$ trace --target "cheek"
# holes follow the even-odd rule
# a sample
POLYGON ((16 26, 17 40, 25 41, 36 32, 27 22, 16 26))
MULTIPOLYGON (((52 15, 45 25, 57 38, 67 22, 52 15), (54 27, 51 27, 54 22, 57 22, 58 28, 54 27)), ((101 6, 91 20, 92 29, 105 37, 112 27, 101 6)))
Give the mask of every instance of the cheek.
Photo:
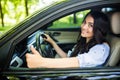
POLYGON ((92 38, 93 34, 93 28, 92 28, 88 31, 90 31, 90 34, 89 34, 92 38))

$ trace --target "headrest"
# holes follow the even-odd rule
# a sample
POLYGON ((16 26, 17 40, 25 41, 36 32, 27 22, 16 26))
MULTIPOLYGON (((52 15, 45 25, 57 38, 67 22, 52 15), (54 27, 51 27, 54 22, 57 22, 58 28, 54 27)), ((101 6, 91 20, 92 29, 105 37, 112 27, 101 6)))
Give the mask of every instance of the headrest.
POLYGON ((113 33, 114 34, 118 35, 119 34, 120 36, 120 12, 116 12, 112 14, 111 19, 111 29, 113 33))

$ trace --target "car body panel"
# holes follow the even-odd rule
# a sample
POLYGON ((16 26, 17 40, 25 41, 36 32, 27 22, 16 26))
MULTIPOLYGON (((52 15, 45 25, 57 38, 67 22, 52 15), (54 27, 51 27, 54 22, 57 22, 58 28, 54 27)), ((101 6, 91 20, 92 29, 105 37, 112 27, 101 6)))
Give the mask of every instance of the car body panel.
POLYGON ((13 68, 13 70, 9 70, 5 72, 4 71, 4 75, 11 75, 11 76, 13 75, 19 77, 25 77, 29 79, 33 78, 34 79, 40 79, 44 80, 45 78, 49 78, 50 80, 57 79, 61 79, 65 80, 70 77, 71 78, 76 80, 81 79, 93 79, 91 80, 95 79, 93 80, 98 79, 119 79, 120 77, 120 71, 119 67, 111 68, 105 67, 107 68, 96 67, 98 68, 78 68, 80 69, 76 68, 71 68, 57 69, 53 68, 55 69, 49 68, 51 69, 46 68, 34 69, 23 68, 25 69, 22 68, 16 69, 13 68))
MULTIPOLYGON (((69 1, 65 3, 56 5, 51 8, 47 9, 44 11, 43 12, 39 11, 31 17, 26 19, 26 20, 21 23, 17 25, 16 25, 15 29, 12 30, 6 35, 0 39, 0 55, 1 53, 0 60, 0 69, 1 73, 0 74, 4 76, 13 76, 13 75, 17 77, 24 77, 31 78, 29 77, 42 78, 46 78, 63 76, 78 76, 84 78, 98 76, 107 76, 120 77, 120 67, 113 67, 115 68, 107 67, 89 68, 85 68, 61 69, 35 69, 21 68, 23 67, 17 68, 13 68, 9 67, 10 62, 12 58, 14 50, 15 50, 15 46, 24 39, 29 36, 34 32, 40 29, 41 29, 45 30, 47 25, 52 22, 62 17, 72 13, 86 9, 98 7, 103 6, 113 6, 110 4, 114 4, 119 7, 120 7, 120 5, 116 5, 119 4, 120 4, 120 0, 92 0, 82 0, 84 1, 78 0, 71 0, 69 3, 69 1), (114 75, 116 76, 113 76, 114 75)), ((49 33, 49 32, 54 33, 58 33, 54 36, 58 41, 59 43, 57 44, 68 44, 69 42, 72 43, 73 41, 72 47, 75 43, 75 37, 76 39, 79 34, 79 30, 78 32, 71 33, 71 30, 47 30, 44 32, 49 33), (69 37, 72 36, 73 36, 73 38, 69 37)))

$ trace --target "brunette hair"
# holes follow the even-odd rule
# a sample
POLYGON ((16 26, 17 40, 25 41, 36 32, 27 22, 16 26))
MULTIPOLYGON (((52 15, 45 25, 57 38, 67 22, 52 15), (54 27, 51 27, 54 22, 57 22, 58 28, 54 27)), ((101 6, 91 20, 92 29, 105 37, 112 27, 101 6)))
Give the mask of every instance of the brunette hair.
POLYGON ((109 20, 107 16, 107 15, 104 14, 104 13, 97 11, 91 11, 88 13, 87 14, 84 19, 83 21, 84 23, 84 21, 89 14, 92 18, 93 16, 94 21, 93 28, 93 37, 90 41, 86 43, 86 38, 82 37, 82 36, 78 38, 78 41, 72 54, 71 53, 71 57, 76 56, 77 56, 78 53, 82 54, 86 52, 87 53, 91 47, 92 47, 97 44, 102 44, 103 42, 107 42, 106 37, 108 30, 109 32, 109 27, 110 25, 109 20))

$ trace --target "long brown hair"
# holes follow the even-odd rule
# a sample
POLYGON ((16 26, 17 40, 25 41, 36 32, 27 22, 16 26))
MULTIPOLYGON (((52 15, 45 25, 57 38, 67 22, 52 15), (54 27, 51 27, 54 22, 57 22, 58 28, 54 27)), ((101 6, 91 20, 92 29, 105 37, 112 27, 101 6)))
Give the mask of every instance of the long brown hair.
POLYGON ((84 21, 88 15, 92 16, 94 20, 93 30, 93 34, 94 34, 92 39, 87 43, 86 42, 86 38, 82 37, 82 36, 79 38, 74 50, 72 54, 71 53, 71 57, 76 56, 78 55, 76 54, 80 54, 78 53, 82 54, 86 52, 87 53, 90 49, 92 47, 97 44, 102 44, 103 42, 107 42, 106 39, 106 35, 109 30, 110 23, 109 22, 108 18, 104 13, 97 11, 90 11, 85 17, 83 21, 84 23, 84 21))

